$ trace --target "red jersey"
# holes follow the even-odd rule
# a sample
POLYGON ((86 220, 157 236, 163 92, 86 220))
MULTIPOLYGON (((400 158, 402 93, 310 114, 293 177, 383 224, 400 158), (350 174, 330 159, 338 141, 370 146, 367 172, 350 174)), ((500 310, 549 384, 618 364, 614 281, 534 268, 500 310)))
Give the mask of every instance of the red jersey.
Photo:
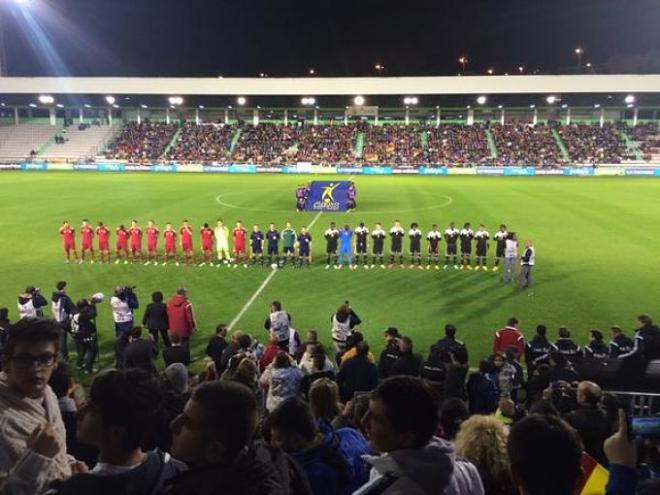
POLYGON ((204 227, 200 230, 201 234, 203 249, 206 250, 211 250, 212 248, 213 239, 214 233, 213 229, 204 227))
POLYGON ((496 332, 493 344, 493 352, 495 353, 499 352, 504 353, 511 347, 516 348, 517 358, 520 359, 523 353, 525 344, 523 335, 517 328, 508 326, 496 332))
POLYGON ((148 249, 152 250, 156 249, 159 231, 156 227, 149 227, 146 229, 147 237, 147 241, 148 249))
POLYGON ((93 231, 92 227, 88 226, 83 226, 80 231, 81 233, 82 243, 84 247, 91 247, 92 245, 94 231, 93 231))
POLYGON ((177 233, 173 230, 167 230, 167 228, 164 232, 165 246, 166 251, 175 251, 177 233))
POLYGON ((241 246, 245 245, 245 241, 246 239, 247 233, 246 229, 236 227, 238 228, 233 229, 233 233, 234 245, 241 245, 241 246))
POLYGON ((182 248, 187 250, 192 248, 192 229, 189 227, 181 227, 180 230, 182 248))
POLYGON ((65 243, 72 243, 74 242, 75 230, 70 227, 62 227, 58 230, 63 239, 65 243))
POLYGON ((139 246, 141 245, 142 237, 142 229, 138 227, 134 227, 129 230, 129 232, 131 240, 131 244, 134 246, 139 246))
POLYGON ((117 240, 116 244, 118 248, 121 247, 126 248, 129 235, 129 234, 127 230, 118 228, 116 231, 117 240))
POLYGON ((110 232, 105 226, 101 227, 96 227, 96 234, 98 238, 99 249, 108 249, 110 232))

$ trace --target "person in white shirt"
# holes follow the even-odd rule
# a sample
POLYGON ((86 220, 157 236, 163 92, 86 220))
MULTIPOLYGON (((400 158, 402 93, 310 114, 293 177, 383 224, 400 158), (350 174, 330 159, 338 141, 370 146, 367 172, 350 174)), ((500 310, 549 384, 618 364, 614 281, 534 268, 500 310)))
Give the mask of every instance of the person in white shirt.
POLYGON ((518 243, 516 235, 514 232, 510 232, 506 241, 504 253, 504 266, 503 281, 507 283, 511 282, 515 275, 515 265, 518 255, 518 243))

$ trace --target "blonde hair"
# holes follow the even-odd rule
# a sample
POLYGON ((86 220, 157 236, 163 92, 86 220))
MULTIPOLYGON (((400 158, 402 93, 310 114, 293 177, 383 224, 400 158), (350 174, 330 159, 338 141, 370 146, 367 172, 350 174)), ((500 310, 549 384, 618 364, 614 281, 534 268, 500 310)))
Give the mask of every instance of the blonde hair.
POLYGON ((310 387, 308 394, 308 398, 314 415, 317 419, 324 418, 330 421, 336 416, 341 413, 341 407, 339 399, 339 389, 337 383, 327 378, 319 378, 314 381, 310 387))
POLYGON ((508 473, 509 465, 506 447, 508 432, 501 422, 493 416, 473 415, 462 423, 456 437, 455 444, 456 453, 471 462, 477 467, 490 473, 493 477, 498 478, 508 473))

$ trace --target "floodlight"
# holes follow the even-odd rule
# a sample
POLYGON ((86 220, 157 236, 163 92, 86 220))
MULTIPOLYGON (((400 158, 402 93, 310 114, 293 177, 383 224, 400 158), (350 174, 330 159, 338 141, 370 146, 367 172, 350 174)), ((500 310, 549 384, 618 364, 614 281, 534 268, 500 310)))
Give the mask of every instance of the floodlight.
POLYGON ((635 102, 635 96, 633 95, 627 95, 624 100, 626 104, 631 104, 635 102))
POLYGON ((566 104, 562 104, 561 107, 562 108, 566 109, 567 107, 568 109, 568 105, 566 104))
POLYGON ((627 104, 626 107, 629 108, 633 108, 634 106, 634 104, 630 103, 631 104, 627 104))
POLYGON ((119 107, 119 105, 117 104, 113 104, 112 107, 116 109, 120 108, 119 107))
POLYGON ((107 96, 106 95, 105 100, 109 105, 113 105, 114 104, 116 100, 114 96, 107 96))
POLYGON ((301 104, 304 105, 315 105, 316 101, 314 97, 303 97, 301 100, 301 104))
POLYGON ((246 104, 246 98, 242 96, 241 96, 237 98, 237 104, 242 106, 246 104))
POLYGON ((600 108, 601 105, 599 104, 594 104, 594 108, 600 108))
POLYGON ((556 96, 552 95, 550 95, 546 98, 546 102, 551 105, 554 104, 557 100, 556 96))
POLYGON ((91 108, 91 105, 90 104, 84 104, 84 108, 89 108, 87 109, 91 108))
POLYGON ((503 109, 503 105, 499 104, 497 108, 499 109, 503 109))
POLYGON ((179 105, 181 105, 183 102, 183 98, 179 96, 172 96, 168 98, 169 103, 174 106, 179 105))
POLYGON ((476 100, 479 105, 484 105, 487 101, 487 97, 484 95, 478 96, 476 100))
POLYGON ((29 107, 34 108, 38 107, 37 106, 35 103, 31 103, 30 102, 29 107))
POLYGON ((580 55, 585 52, 583 50, 581 47, 576 47, 578 48, 574 48, 576 49, 574 50, 577 55, 580 55))
POLYGON ((353 100, 353 101, 356 106, 360 106, 364 105, 365 101, 365 98, 361 96, 356 96, 353 100))
POLYGON ((493 68, 489 68, 487 71, 488 75, 492 75, 494 74, 494 70, 493 68))
POLYGON ((53 96, 49 95, 40 95, 38 98, 39 102, 43 104, 53 104, 54 102, 55 101, 53 96))
POLYGON ((64 108, 64 105, 59 103, 55 105, 57 106, 55 107, 60 108, 64 108))
POLYGON ((529 108, 534 109, 535 108, 535 104, 531 104, 530 106, 529 104, 529 108))
POLYGON ((201 109, 205 109, 205 106, 203 105, 199 105, 198 108, 201 109))
POLYGON ((142 109, 146 109, 149 107, 145 104, 141 104, 140 106, 142 109))

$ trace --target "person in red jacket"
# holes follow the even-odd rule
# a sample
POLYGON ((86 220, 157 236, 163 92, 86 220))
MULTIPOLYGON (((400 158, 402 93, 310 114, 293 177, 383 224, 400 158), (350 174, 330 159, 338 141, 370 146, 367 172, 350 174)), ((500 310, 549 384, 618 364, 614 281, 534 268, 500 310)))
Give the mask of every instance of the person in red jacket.
POLYGON ((524 337, 518 329, 518 321, 514 316, 507 321, 506 327, 496 332, 493 344, 493 353, 505 353, 510 347, 514 347, 516 350, 517 359, 520 360, 524 350, 524 337))
POLYGON ((167 312, 169 327, 169 333, 178 335, 181 339, 183 345, 187 347, 189 339, 196 330, 196 324, 192 304, 187 297, 187 292, 185 288, 180 288, 175 295, 170 298, 167 303, 167 312))

